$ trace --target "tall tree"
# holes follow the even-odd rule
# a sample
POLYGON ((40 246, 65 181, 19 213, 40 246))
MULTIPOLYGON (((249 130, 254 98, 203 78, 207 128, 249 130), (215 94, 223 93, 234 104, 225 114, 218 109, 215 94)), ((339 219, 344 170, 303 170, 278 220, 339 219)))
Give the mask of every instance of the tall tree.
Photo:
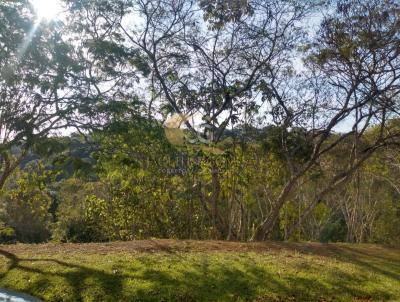
POLYGON ((79 72, 79 65, 75 64, 71 51, 71 47, 64 42, 59 34, 60 28, 58 23, 40 23, 37 19, 29 1, 23 0, 19 1, 1 1, 0 6, 0 16, 1 20, 0 29, 0 190, 4 185, 6 180, 32 147, 52 131, 66 126, 68 117, 77 107, 78 102, 71 90, 74 79, 71 75, 79 72))
POLYGON ((298 101, 278 90, 270 96, 275 102, 277 110, 283 119, 282 152, 287 155, 287 163, 291 168, 291 176, 285 185, 271 212, 258 227, 255 238, 264 239, 272 229, 281 209, 299 181, 309 170, 320 162, 326 154, 336 149, 346 140, 352 138, 353 144, 346 165, 329 179, 325 187, 320 188, 315 198, 304 210, 303 217, 308 216, 324 195, 332 189, 345 182, 359 169, 372 154, 387 144, 398 143, 399 131, 398 125, 391 120, 399 117, 400 74, 399 3, 395 1, 376 1, 348 0, 336 2, 336 11, 324 19, 312 46, 307 64, 310 72, 306 81, 310 86, 304 85, 308 92, 304 94, 306 100, 309 95, 311 99, 308 106, 292 111, 298 101), (294 166, 287 145, 290 128, 297 125, 312 131, 306 131, 309 143, 313 146, 308 158, 302 164, 294 166), (339 125, 344 125, 341 135, 332 135, 339 125), (374 130, 369 131, 373 125, 374 130))
MULTIPOLYGON (((375 151, 397 140, 399 132, 396 124, 389 121, 398 116, 399 80, 399 4, 395 1, 375 1, 355 0, 334 2, 335 8, 329 7, 317 34, 310 37, 311 43, 307 46, 303 41, 308 14, 319 3, 312 1, 199 1, 179 0, 175 1, 153 0, 81 0, 68 2, 76 22, 84 33, 86 52, 96 59, 107 58, 105 73, 122 75, 129 70, 140 79, 141 87, 147 85, 148 89, 142 93, 147 99, 148 113, 157 117, 176 113, 185 127, 197 136, 199 142, 212 144, 220 141, 229 126, 254 122, 253 116, 262 117, 275 131, 265 131, 264 139, 289 174, 266 212, 255 222, 253 239, 263 240, 270 235, 284 206, 296 191, 296 187, 312 170, 320 165, 326 155, 335 150, 348 139, 352 139, 352 148, 347 163, 331 177, 304 209, 303 218, 310 213, 326 193, 348 180, 375 151), (305 64, 298 64, 299 49, 304 49, 305 64), (333 134, 341 125, 345 125, 341 134, 333 134)), ((216 237, 223 238, 227 236, 227 224, 219 216, 218 205, 221 195, 220 175, 215 161, 212 167, 211 183, 212 191, 204 200, 211 213, 216 237)))
MULTIPOLYGON (((89 40, 101 38, 100 49, 106 44, 112 46, 114 59, 125 63, 125 69, 140 70, 147 78, 140 82, 148 86, 148 109, 151 114, 158 108, 157 113, 163 115, 175 114, 181 119, 179 124, 183 125, 198 138, 190 141, 210 144, 219 142, 228 126, 233 126, 239 123, 247 123, 265 101, 260 92, 268 83, 273 83, 279 79, 291 77, 296 46, 302 38, 301 22, 314 5, 301 1, 286 2, 278 1, 235 1, 225 7, 223 2, 202 1, 198 2, 185 0, 173 1, 152 0, 140 1, 116 1, 82 0, 71 2, 71 9, 75 12, 76 22, 84 21, 87 36, 89 40)), ((208 198, 204 198, 212 208, 214 229, 217 229, 218 204, 221 183, 214 163, 212 180, 213 192, 208 198)), ((225 236, 226 232, 220 222, 219 236, 225 236)), ((88 50, 96 52, 97 47, 88 50)))
POLYGON ((234 1, 226 7, 221 3, 206 1, 195 2, 186 0, 172 1, 153 0, 139 1, 130 1, 116 0, 107 2, 96 0, 71 1, 71 8, 77 15, 76 23, 84 20, 86 31, 91 40, 96 35, 102 40, 98 49, 108 45, 113 46, 115 60, 125 61, 127 69, 140 69, 148 78, 143 83, 149 84, 149 111, 157 104, 160 110, 167 114, 174 113, 181 115, 184 123, 192 131, 198 130, 188 117, 196 115, 205 125, 201 133, 211 141, 218 141, 228 125, 236 124, 239 120, 244 121, 244 113, 253 111, 260 105, 256 102, 260 85, 266 82, 271 81, 290 67, 296 44, 301 37, 300 22, 309 11, 311 6, 302 2, 262 1, 234 1))

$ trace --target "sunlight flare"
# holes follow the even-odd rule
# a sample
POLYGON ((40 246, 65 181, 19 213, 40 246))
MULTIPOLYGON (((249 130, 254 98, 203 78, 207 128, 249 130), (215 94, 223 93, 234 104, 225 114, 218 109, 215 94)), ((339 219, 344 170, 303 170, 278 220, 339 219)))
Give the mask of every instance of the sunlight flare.
POLYGON ((61 12, 62 6, 61 8, 61 3, 57 0, 32 0, 31 2, 36 12, 37 16, 39 20, 52 20, 61 12))

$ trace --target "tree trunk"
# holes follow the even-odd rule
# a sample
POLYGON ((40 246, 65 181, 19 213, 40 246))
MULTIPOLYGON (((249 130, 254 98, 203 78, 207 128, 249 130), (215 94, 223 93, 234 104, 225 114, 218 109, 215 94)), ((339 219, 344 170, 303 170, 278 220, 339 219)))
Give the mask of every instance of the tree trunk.
POLYGON ((271 211, 261 224, 257 227, 253 236, 251 240, 261 241, 265 240, 272 230, 279 215, 280 210, 288 198, 297 181, 298 177, 292 177, 288 183, 285 186, 277 200, 271 211))
POLYGON ((6 151, 1 154, 2 157, 1 160, 3 162, 4 166, 3 170, 0 176, 0 191, 2 190, 8 178, 12 173, 20 164, 25 157, 28 151, 24 151, 20 156, 16 158, 16 160, 12 163, 9 156, 6 151))
POLYGON ((226 232, 223 230, 225 229, 222 217, 220 215, 218 209, 218 202, 220 195, 220 183, 218 167, 214 160, 213 162, 212 160, 212 172, 211 170, 212 178, 212 192, 210 202, 212 209, 211 213, 212 215, 212 223, 214 235, 214 239, 223 239, 226 232))

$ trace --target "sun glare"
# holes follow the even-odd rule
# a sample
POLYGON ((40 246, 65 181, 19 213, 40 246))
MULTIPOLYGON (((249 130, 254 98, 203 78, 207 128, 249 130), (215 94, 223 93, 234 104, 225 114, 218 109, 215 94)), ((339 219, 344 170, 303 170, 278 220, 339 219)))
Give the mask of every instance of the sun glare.
POLYGON ((51 20, 57 17, 57 16, 61 11, 61 5, 59 1, 57 0, 31 0, 33 6, 39 19, 51 20))

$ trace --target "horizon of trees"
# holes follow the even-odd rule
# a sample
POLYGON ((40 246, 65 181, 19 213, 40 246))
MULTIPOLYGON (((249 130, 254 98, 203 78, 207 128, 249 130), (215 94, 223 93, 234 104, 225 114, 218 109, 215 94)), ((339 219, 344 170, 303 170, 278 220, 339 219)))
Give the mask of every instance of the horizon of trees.
POLYGON ((235 0, 230 1, 190 0, 65 0, 63 17, 59 20, 38 22, 29 0, 0 3, 0 204, 0 240, 38 242, 53 239, 68 241, 124 240, 153 237, 240 240, 307 240, 392 243, 399 239, 400 203, 399 192, 400 18, 400 4, 393 0, 344 0, 333 3, 323 1, 235 0), (67 127, 75 128, 78 133, 68 137, 56 137, 54 133, 67 127), (315 16, 323 16, 316 32, 312 34, 308 25, 315 16), (343 122, 347 125, 341 133, 334 132, 343 122))

